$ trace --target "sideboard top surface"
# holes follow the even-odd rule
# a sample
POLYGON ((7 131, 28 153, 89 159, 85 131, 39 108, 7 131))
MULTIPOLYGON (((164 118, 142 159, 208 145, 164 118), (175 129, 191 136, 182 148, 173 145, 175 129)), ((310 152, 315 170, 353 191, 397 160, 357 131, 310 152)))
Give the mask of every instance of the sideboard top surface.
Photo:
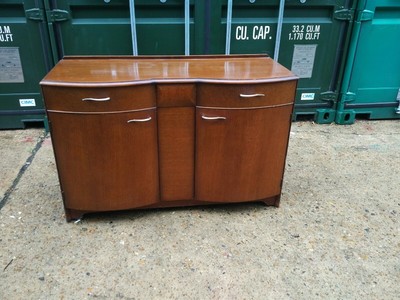
POLYGON ((187 82, 226 83, 258 83, 288 80, 297 80, 296 76, 288 70, 267 56, 255 55, 245 56, 220 56, 142 57, 69 57, 62 60, 52 69, 42 81, 41 85, 78 86, 96 86, 129 85, 150 83, 187 82))

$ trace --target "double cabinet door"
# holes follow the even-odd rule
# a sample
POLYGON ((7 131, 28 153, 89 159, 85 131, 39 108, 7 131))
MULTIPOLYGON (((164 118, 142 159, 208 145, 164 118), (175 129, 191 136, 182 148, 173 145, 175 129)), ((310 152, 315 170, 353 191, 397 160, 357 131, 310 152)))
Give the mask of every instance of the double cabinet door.
MULTIPOLYGON (((117 109, 107 107, 108 103, 98 103, 108 98, 101 94, 96 98, 81 102, 73 111, 64 110, 54 105, 55 110, 48 107, 48 114, 65 207, 69 209, 81 211, 97 211, 126 209, 138 207, 155 206, 160 203, 186 201, 193 202, 232 202, 255 201, 279 195, 285 160, 292 105, 264 106, 255 107, 252 103, 244 107, 225 108, 204 106, 155 107, 155 96, 152 91, 149 95, 141 95, 153 99, 140 107, 119 107, 118 94, 110 100, 118 102, 117 109)), ((133 90, 122 97, 134 102, 134 95, 140 95, 133 90)), ((68 92, 63 97, 72 97, 82 101, 84 96, 68 92)))

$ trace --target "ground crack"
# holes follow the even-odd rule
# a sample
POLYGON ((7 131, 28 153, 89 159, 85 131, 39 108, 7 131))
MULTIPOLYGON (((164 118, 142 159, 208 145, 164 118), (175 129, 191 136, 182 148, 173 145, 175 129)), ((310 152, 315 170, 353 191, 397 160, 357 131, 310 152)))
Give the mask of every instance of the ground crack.
POLYGON ((31 164, 36 154, 41 147, 46 137, 46 133, 39 138, 39 140, 34 149, 33 149, 31 154, 25 162, 23 166, 21 168, 9 189, 6 191, 4 196, 0 201, 0 210, 3 208, 8 201, 11 195, 15 188, 18 184, 21 178, 31 164))

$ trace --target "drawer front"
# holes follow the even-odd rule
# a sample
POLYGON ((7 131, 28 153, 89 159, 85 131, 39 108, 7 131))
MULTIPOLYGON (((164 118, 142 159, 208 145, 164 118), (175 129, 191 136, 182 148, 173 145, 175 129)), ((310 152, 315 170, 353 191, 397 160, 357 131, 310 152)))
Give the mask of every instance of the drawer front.
POLYGON ((197 102, 197 106, 212 107, 237 108, 246 107, 256 107, 280 105, 294 102, 296 85, 296 81, 285 81, 283 82, 278 82, 258 84, 199 84, 197 88, 197 93, 198 97, 197 102))
POLYGON ((71 87, 66 87, 44 86, 43 91, 46 109, 52 111, 79 112, 104 112, 123 111, 150 108, 156 106, 156 95, 154 85, 137 85, 139 86, 117 87, 105 87, 93 88, 71 87))
POLYGON ((195 106, 195 84, 181 83, 183 84, 157 84, 157 107, 186 107, 195 106))

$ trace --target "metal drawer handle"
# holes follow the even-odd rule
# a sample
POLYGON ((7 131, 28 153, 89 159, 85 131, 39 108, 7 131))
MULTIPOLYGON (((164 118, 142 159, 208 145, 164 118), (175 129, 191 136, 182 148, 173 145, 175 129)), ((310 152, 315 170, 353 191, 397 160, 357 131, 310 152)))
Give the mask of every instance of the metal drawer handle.
POLYGON ((82 101, 95 101, 99 102, 104 101, 108 101, 112 99, 110 97, 106 97, 104 98, 83 98, 82 101))
POLYGON ((226 117, 217 116, 215 117, 210 117, 202 115, 202 117, 201 115, 202 119, 207 120, 226 120, 226 117))
POLYGON ((151 120, 153 118, 151 117, 146 117, 148 118, 138 119, 132 119, 127 121, 127 123, 142 122, 147 122, 151 120))
POLYGON ((265 95, 266 94, 261 94, 261 93, 259 94, 240 94, 240 97, 245 98, 261 97, 264 97, 265 95))

